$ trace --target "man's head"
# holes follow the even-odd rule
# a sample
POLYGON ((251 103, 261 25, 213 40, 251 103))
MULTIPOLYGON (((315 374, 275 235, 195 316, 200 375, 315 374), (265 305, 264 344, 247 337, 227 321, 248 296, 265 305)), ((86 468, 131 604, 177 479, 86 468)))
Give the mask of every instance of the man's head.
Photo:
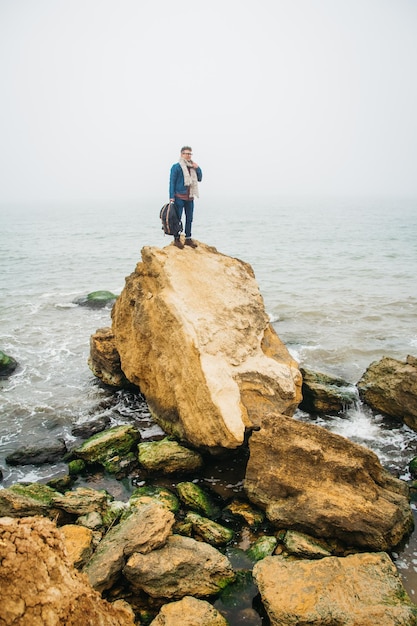
POLYGON ((183 146, 181 149, 181 157, 185 159, 186 160, 191 160, 192 152, 192 148, 189 146, 183 146))

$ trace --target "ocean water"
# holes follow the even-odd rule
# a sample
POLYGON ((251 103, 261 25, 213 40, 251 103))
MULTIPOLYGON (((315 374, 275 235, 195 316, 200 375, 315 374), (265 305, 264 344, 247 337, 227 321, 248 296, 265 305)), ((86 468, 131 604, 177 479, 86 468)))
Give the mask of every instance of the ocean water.
MULTIPOLYGON (((408 353, 417 356, 417 199, 277 198, 258 200, 233 198, 196 201, 193 237, 252 265, 273 326, 300 365, 342 377, 352 384, 357 382, 370 363, 385 355, 404 360, 408 353)), ((110 325, 110 308, 92 310, 75 305, 76 298, 101 289, 120 293, 126 276, 133 271, 144 245, 163 247, 173 241, 160 230, 158 215, 161 203, 152 199, 128 203, 91 203, 21 206, 1 206, 0 259, 0 349, 17 359, 20 368, 9 379, 0 381, 0 467, 3 473, 2 488, 18 480, 46 480, 64 470, 61 465, 8 467, 4 457, 25 443, 59 437, 71 444, 71 426, 107 413, 114 424, 140 418, 146 426, 144 436, 150 437, 159 430, 148 421, 146 406, 138 406, 122 391, 109 400, 109 392, 98 385, 87 365, 90 335, 99 327, 110 325)), ((406 426, 373 414, 359 403, 342 416, 321 418, 314 421, 375 451, 385 467, 401 478, 409 478, 407 464, 417 453, 417 434, 406 426)), ((394 557, 410 596, 417 596, 417 542, 414 534, 394 557)), ((298 412, 298 419, 313 420, 311 416, 298 412)))

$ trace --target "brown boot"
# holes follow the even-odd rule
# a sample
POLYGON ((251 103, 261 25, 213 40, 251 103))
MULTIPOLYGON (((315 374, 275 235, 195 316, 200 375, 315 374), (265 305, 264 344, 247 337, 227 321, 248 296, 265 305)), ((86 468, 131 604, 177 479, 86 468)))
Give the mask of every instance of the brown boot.
POLYGON ((185 245, 189 246, 193 248, 194 248, 198 247, 196 243, 190 238, 186 238, 185 243, 185 245))
POLYGON ((184 248, 184 244, 181 242, 180 238, 175 238, 174 241, 174 245, 180 249, 182 249, 184 248))

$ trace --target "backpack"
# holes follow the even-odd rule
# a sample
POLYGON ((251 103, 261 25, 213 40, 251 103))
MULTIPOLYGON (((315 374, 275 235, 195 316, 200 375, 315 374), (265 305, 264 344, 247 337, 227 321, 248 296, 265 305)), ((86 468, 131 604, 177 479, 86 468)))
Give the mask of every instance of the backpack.
POLYGON ((176 208, 174 203, 170 202, 162 207, 160 211, 160 217, 162 224, 162 229, 164 232, 164 234, 176 236, 183 231, 182 221, 178 219, 176 208))

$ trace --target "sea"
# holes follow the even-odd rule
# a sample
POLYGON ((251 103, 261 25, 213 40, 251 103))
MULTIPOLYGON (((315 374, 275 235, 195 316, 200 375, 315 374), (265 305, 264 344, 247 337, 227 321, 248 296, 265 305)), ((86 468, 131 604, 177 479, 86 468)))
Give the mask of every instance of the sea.
MULTIPOLYGON (((118 295, 140 258, 143 246, 165 247, 173 241, 160 230, 159 211, 163 203, 157 198, 122 201, 0 205, 0 350, 15 358, 19 365, 14 374, 0 382, 0 489, 19 481, 47 481, 67 470, 63 462, 41 466, 8 466, 4 458, 19 447, 52 438, 62 439, 71 447, 73 426, 108 413, 113 424, 143 419, 143 438, 151 438, 160 432, 152 422, 145 403, 138 402, 127 392, 111 392, 97 382, 87 365, 90 335, 99 328, 111 325, 110 308, 90 309, 78 305, 76 300, 96 290, 107 290, 118 295)), ((215 247, 221 253, 244 260, 252 266, 272 325, 300 366, 340 377, 354 386, 371 363, 386 355, 404 361, 408 354, 417 356, 417 199, 407 198, 314 197, 285 197, 197 199, 192 233, 195 239, 215 247)), ((296 418, 316 423, 373 450, 387 469, 399 477, 409 481, 408 462, 417 455, 417 433, 404 425, 371 411, 359 401, 342 415, 316 417, 297 411, 296 418)), ((392 556, 409 594, 417 603, 417 532, 392 556)), ((410 504, 417 518, 416 504, 410 504)))

